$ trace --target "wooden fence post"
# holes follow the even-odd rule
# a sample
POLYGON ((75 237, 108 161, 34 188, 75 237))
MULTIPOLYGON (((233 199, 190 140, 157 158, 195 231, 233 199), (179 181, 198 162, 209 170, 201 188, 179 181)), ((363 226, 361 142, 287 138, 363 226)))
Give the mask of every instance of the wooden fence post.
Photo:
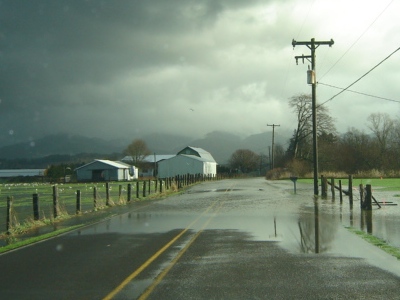
POLYGON ((138 180, 136 183, 136 198, 140 198, 139 194, 139 190, 140 184, 138 180))
POLYGON ((365 201, 364 194, 364 189, 363 184, 359 184, 360 201, 360 208, 362 209, 364 205, 364 199, 365 201))
POLYGON ((353 195, 352 184, 353 176, 351 175, 349 175, 348 180, 348 184, 349 200, 350 208, 353 208, 353 195))
POLYGON ((366 187, 365 206, 364 204, 364 206, 365 210, 369 210, 368 211, 372 210, 372 191, 371 184, 367 184, 366 187))
POLYGON ((130 202, 131 201, 132 187, 132 186, 129 182, 127 189, 127 202, 130 202))
POLYGON ((93 188, 93 197, 94 205, 94 209, 97 209, 97 188, 95 185, 93 188))
POLYGON ((106 206, 110 206, 110 195, 109 186, 109 182, 106 182, 106 206))
POLYGON ((144 180, 143 183, 143 197, 146 197, 146 180, 144 180))
POLYGON ((148 195, 151 195, 151 181, 149 178, 148 183, 148 195))
POLYGON ((80 214, 81 212, 81 192, 82 191, 78 190, 76 192, 76 214, 80 214))
POLYGON ((33 210, 34 220, 39 220, 39 195, 37 194, 33 194, 33 210))
POLYGON ((159 192, 162 193, 163 191, 163 183, 162 179, 160 179, 159 186, 159 192))
POLYGON ((322 198, 326 198, 327 196, 327 182, 326 178, 322 175, 321 176, 321 196, 322 198))
POLYGON ((119 193, 118 200, 121 201, 122 197, 122 185, 119 185, 119 193))
POLYGON ((12 226, 12 218, 11 213, 12 215, 12 210, 13 196, 7 196, 7 209, 6 226, 7 234, 9 234, 11 233, 10 230, 12 226))
POLYGON ((335 198, 335 179, 333 178, 331 178, 331 188, 332 198, 335 198))
POLYGON ((55 184, 53 187, 53 214, 54 218, 57 218, 59 215, 59 199, 58 188, 55 184))
POLYGON ((342 187, 342 183, 340 179, 339 181, 339 193, 340 201, 341 205, 343 202, 342 187))

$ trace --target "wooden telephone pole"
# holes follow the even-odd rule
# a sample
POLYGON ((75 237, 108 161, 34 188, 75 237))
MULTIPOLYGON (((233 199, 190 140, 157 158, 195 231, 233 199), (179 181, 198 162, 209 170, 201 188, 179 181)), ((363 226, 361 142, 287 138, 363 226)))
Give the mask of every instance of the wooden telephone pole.
POLYGON ((317 139, 316 104, 316 87, 315 64, 315 50, 321 45, 328 45, 331 47, 334 43, 333 38, 329 41, 317 41, 313 38, 309 41, 296 42, 293 38, 292 43, 293 48, 297 45, 304 45, 308 47, 311 51, 311 55, 305 56, 306 55, 296 56, 295 55, 296 63, 298 63, 298 59, 302 59, 304 64, 304 58, 311 62, 311 70, 309 70, 308 83, 312 85, 312 114, 313 148, 314 186, 314 195, 318 195, 319 191, 318 186, 318 154, 317 139))
POLYGON ((275 127, 279 126, 278 127, 281 125, 272 124, 272 125, 267 124, 267 126, 272 126, 273 130, 272 139, 272 155, 271 166, 271 170, 275 169, 274 168, 274 131, 275 127))

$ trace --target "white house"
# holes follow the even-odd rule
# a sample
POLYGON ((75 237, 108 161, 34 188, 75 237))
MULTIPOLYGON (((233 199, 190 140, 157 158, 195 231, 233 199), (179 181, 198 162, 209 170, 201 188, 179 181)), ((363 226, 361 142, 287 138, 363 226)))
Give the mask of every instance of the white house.
POLYGON ((81 182, 84 181, 96 181, 94 182, 103 181, 129 181, 138 178, 138 169, 135 167, 122 162, 119 162, 107 160, 97 160, 97 159, 92 162, 82 166, 75 169, 77 178, 77 181, 81 182))
POLYGON ((158 177, 162 178, 173 177, 177 175, 194 174, 208 175, 215 176, 217 172, 216 169, 217 164, 211 154, 203 149, 199 148, 191 147, 187 147, 182 150, 178 152, 176 156, 158 162, 158 177))

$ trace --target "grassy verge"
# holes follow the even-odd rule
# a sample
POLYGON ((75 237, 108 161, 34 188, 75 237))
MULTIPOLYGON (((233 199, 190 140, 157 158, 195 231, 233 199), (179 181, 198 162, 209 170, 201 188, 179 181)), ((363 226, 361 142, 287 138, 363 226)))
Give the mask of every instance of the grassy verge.
POLYGON ((358 230, 352 227, 346 227, 349 231, 359 236, 368 242, 375 246, 376 246, 384 251, 400 260, 400 249, 392 246, 390 245, 385 241, 372 235, 360 230, 358 230))
MULTIPOLYGON (((387 191, 400 191, 400 178, 353 178, 353 187, 357 187, 361 184, 365 185, 367 184, 371 184, 372 188, 380 188, 380 190, 387 191)), ((335 184, 338 185, 338 180, 341 179, 342 181, 342 185, 348 186, 348 178, 335 178, 335 184)), ((313 183, 313 179, 306 179, 300 178, 302 179, 298 179, 298 182, 311 184, 313 183)), ((326 179, 330 180, 330 177, 326 179)))
POLYGON ((2 253, 34 243, 62 234, 71 231, 80 227, 84 226, 84 224, 80 224, 82 225, 77 225, 66 228, 65 228, 58 230, 45 234, 27 239, 25 240, 13 242, 14 236, 10 236, 11 241, 12 243, 3 247, 0 247, 0 253, 2 253))
MULTIPOLYGON (((16 225, 10 230, 11 234, 7 235, 5 232, 0 235, 0 239, 6 240, 9 244, 0 248, 0 253, 6 252, 24 246, 43 240, 50 238, 75 229, 84 226, 97 222, 98 222, 99 218, 94 218, 90 221, 83 224, 76 225, 38 236, 22 240, 18 240, 20 235, 26 233, 35 228, 57 223, 76 217, 78 215, 70 215, 64 210, 62 210, 60 216, 55 219, 49 219, 45 218, 35 221, 30 218, 26 220, 21 224, 16 225)), ((187 186, 178 191, 174 186, 170 190, 164 191, 161 193, 157 193, 151 194, 146 197, 133 200, 132 202, 137 201, 145 201, 158 200, 163 198, 181 194, 187 189, 187 186)), ((101 211, 106 212, 108 208, 111 208, 117 206, 123 206, 127 204, 126 202, 121 202, 115 203, 112 201, 110 207, 104 206, 98 208, 89 213, 89 214, 101 211)))

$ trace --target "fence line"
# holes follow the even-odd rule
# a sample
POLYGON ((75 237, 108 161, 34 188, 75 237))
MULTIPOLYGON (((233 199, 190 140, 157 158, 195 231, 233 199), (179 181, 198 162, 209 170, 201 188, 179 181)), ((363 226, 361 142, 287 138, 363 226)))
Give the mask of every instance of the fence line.
MULTIPOLYGON (((14 195, 7 196, 7 206, 5 216, 5 229, 7 233, 11 232, 12 228, 24 223, 32 219, 35 221, 51 216, 56 219, 64 215, 80 214, 84 211, 94 211, 119 204, 126 204, 132 202, 135 194, 137 200, 143 199, 153 195, 158 195, 171 190, 176 191, 193 184, 205 181, 220 180, 224 176, 210 176, 197 174, 195 175, 189 174, 160 179, 139 181, 127 183, 125 189, 121 182, 81 183, 75 185, 81 185, 84 189, 77 189, 71 197, 73 183, 67 184, 68 188, 63 185, 51 185, 52 193, 38 193, 36 188, 35 193, 31 194, 32 198, 28 199, 28 194, 22 197, 18 197, 18 201, 15 201, 14 195), (117 187, 117 192, 113 192, 115 187, 117 187)), ((0 216, 4 215, 0 212, 0 216)))

